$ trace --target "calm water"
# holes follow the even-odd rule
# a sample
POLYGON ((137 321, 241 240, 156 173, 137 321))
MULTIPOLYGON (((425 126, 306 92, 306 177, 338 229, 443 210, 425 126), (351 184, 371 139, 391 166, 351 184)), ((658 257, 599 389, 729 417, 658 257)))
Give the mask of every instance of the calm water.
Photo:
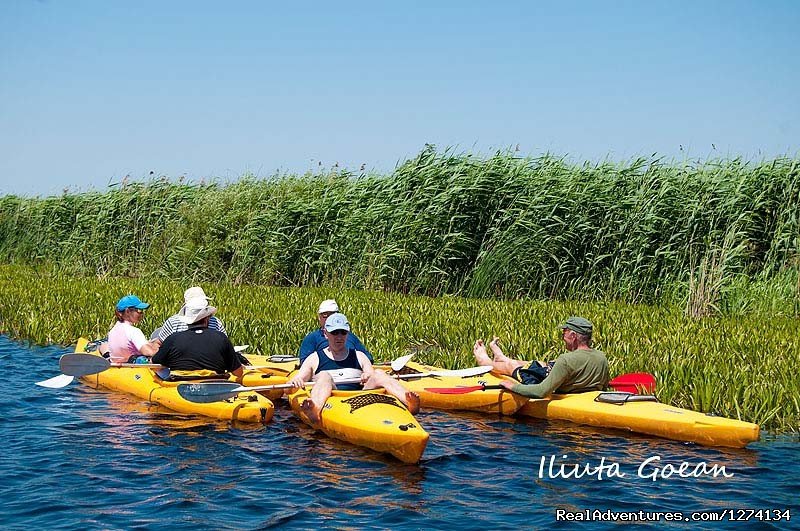
MULTIPOLYGON (((768 437, 745 450, 714 449, 615 432, 584 429, 571 424, 430 411, 418 417, 432 436, 421 464, 406 465, 373 452, 328 439, 297 421, 282 403, 270 425, 252 427, 179 416, 149 407, 140 400, 90 389, 77 382, 62 390, 41 389, 33 383, 57 375, 57 359, 64 349, 31 347, 0 337, 0 359, 7 372, 1 402, 0 440, 3 446, 0 473, 3 503, 0 512, 1 529, 265 529, 270 528, 513 529, 609 529, 631 524, 603 522, 583 523, 556 521, 556 511, 708 511, 726 509, 791 509, 792 521, 671 524, 672 528, 800 529, 800 441, 794 437, 768 437), (724 467, 732 477, 672 478, 655 481, 637 475, 639 464, 652 456, 661 456, 661 465, 704 462, 724 467), (577 479, 539 477, 540 459, 556 455, 556 463, 618 464, 625 478, 587 476, 577 479)), ((664 524, 638 523, 636 529, 660 529, 664 524)))

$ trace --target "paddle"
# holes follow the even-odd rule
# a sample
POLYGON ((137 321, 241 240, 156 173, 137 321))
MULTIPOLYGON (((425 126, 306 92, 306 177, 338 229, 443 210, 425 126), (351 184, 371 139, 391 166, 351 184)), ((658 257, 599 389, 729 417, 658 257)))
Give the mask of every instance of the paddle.
MULTIPOLYGON (((285 389, 294 387, 289 383, 252 387, 242 386, 234 382, 202 382, 196 383, 179 384, 177 388, 179 395, 188 401, 199 403, 215 402, 234 397, 240 393, 266 390, 285 389)), ((392 375, 393 378, 402 379, 411 379, 429 376, 462 377, 476 376, 490 371, 492 367, 482 366, 456 370, 446 370, 412 374, 398 375, 392 375)), ((359 383, 360 379, 351 379, 337 380, 336 383, 359 383)), ((313 385, 313 381, 306 384, 313 385)))
POLYGON ((74 376, 63 374, 59 375, 44 381, 35 382, 36 385, 48 388, 62 388, 67 386, 74 380, 74 376))
MULTIPOLYGON (((58 362, 61 370, 64 375, 73 376, 84 376, 99 373, 114 367, 130 367, 160 369, 167 368, 161 364, 143 363, 127 363, 111 362, 106 358, 92 354, 78 353, 63 354, 58 362)), ((244 365, 243 369, 248 370, 268 369, 272 367, 267 365, 261 366, 244 365)))
POLYGON ((490 385, 482 384, 483 385, 457 387, 443 388, 425 388, 426 391, 438 394, 465 394, 477 391, 481 391, 499 389, 506 389, 500 385, 490 385))
POLYGON ((413 353, 408 355, 402 356, 393 360, 390 365, 392 370, 396 372, 400 371, 414 355, 413 353))
MULTIPOLYGON (((58 363, 63 374, 35 384, 49 388, 61 388, 67 386, 73 381, 70 377, 78 377, 100 373, 112 367, 131 367, 161 369, 166 367, 157 364, 143 363, 139 364, 111 362, 107 359, 97 355, 77 352, 62 355, 58 363)), ((392 362, 392 370, 400 370, 414 354, 403 356, 392 362)), ((244 366, 245 370, 267 369, 271 366, 244 366)), ((233 347, 239 351, 246 349, 249 345, 244 345, 233 347)), ((274 358, 269 359, 278 362, 274 358)))
MULTIPOLYGON (((610 381, 608 386, 616 391, 635 394, 652 394, 655 390, 655 379, 651 374, 645 373, 631 373, 621 375, 610 381), (639 388, 646 393, 638 393, 639 388)), ((505 389, 500 385, 483 385, 445 388, 425 388, 426 391, 439 394, 465 394, 473 392, 497 389, 505 389)))

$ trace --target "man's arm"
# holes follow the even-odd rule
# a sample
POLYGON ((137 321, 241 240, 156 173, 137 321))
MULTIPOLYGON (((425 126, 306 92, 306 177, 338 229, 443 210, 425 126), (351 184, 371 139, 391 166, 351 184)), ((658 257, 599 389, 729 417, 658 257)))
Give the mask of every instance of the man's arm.
POLYGON ((229 371, 237 376, 242 376, 242 364, 238 356, 232 343, 227 337, 223 335, 225 352, 225 358, 228 364, 227 368, 229 371))
POLYGON ((315 371, 318 366, 318 358, 316 354, 314 354, 307 357, 296 374, 288 383, 292 384, 295 387, 303 387, 306 382, 312 379, 315 371))
POLYGON ((550 395, 560 387, 573 376, 574 372, 572 368, 567 363, 562 360, 557 360, 550 373, 541 383, 526 385, 518 383, 509 388, 513 392, 531 398, 543 398, 550 395))
POLYGON ((313 353, 317 350, 318 338, 318 334, 319 330, 316 330, 306 335, 301 344, 299 349, 299 353, 300 363, 302 363, 307 359, 309 355, 313 353))
POLYGON ((168 354, 174 341, 169 336, 161 345, 158 350, 151 359, 152 363, 161 365, 168 366, 169 362, 168 358, 168 354))

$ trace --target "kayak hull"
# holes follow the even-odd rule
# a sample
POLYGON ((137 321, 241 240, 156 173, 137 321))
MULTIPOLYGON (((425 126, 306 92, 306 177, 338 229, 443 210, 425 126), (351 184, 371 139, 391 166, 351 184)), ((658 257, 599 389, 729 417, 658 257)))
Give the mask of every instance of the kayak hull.
POLYGON ((591 392, 563 395, 556 395, 543 399, 531 399, 519 410, 518 414, 535 418, 565 420, 585 425, 619 429, 681 441, 694 442, 702 445, 741 448, 759 439, 760 427, 756 424, 710 415, 657 402, 638 401, 616 404, 594 401, 600 392, 591 392))
POLYGON ((383 453, 387 453, 406 463, 419 463, 430 436, 420 425, 415 418, 398 399, 382 390, 358 391, 334 391, 326 402, 321 414, 321 426, 314 425, 302 411, 301 404, 310 397, 310 390, 300 389, 289 394, 289 401, 292 409, 299 418, 308 425, 320 430, 330 437, 368 448, 383 453))

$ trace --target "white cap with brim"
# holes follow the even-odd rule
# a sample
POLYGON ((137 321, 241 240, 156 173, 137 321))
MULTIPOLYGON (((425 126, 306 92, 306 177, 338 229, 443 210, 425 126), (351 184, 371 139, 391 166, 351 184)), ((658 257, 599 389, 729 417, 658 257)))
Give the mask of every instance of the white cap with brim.
POLYGON ((324 327, 326 331, 331 332, 338 330, 343 330, 350 331, 350 326, 348 321, 345 315, 341 313, 336 313, 327 318, 324 327))
POLYGON ((203 298, 197 298, 190 301, 185 308, 185 315, 179 315, 178 318, 183 322, 189 325, 193 324, 207 317, 214 315, 218 311, 215 307, 207 305, 207 301, 203 298), (205 301, 205 304, 195 304, 200 302, 205 301))
POLYGON ((329 313, 327 312, 335 313, 340 311, 337 302, 333 299, 329 299, 324 301, 319 305, 318 313, 329 313))
POLYGON ((202 288, 198 286, 194 286, 187 289, 184 293, 184 299, 186 304, 192 299, 198 298, 202 297, 210 300, 212 297, 207 296, 202 288))
MULTIPOLYGON (((184 293, 184 297, 185 303, 177 313, 181 316, 186 315, 186 310, 191 301, 195 300, 197 301, 201 300, 205 302, 203 302, 203 306, 208 306, 208 301, 211 297, 206 296, 202 288, 200 287, 189 287, 184 293)), ((195 306, 199 306, 199 303, 195 303, 195 306)))

